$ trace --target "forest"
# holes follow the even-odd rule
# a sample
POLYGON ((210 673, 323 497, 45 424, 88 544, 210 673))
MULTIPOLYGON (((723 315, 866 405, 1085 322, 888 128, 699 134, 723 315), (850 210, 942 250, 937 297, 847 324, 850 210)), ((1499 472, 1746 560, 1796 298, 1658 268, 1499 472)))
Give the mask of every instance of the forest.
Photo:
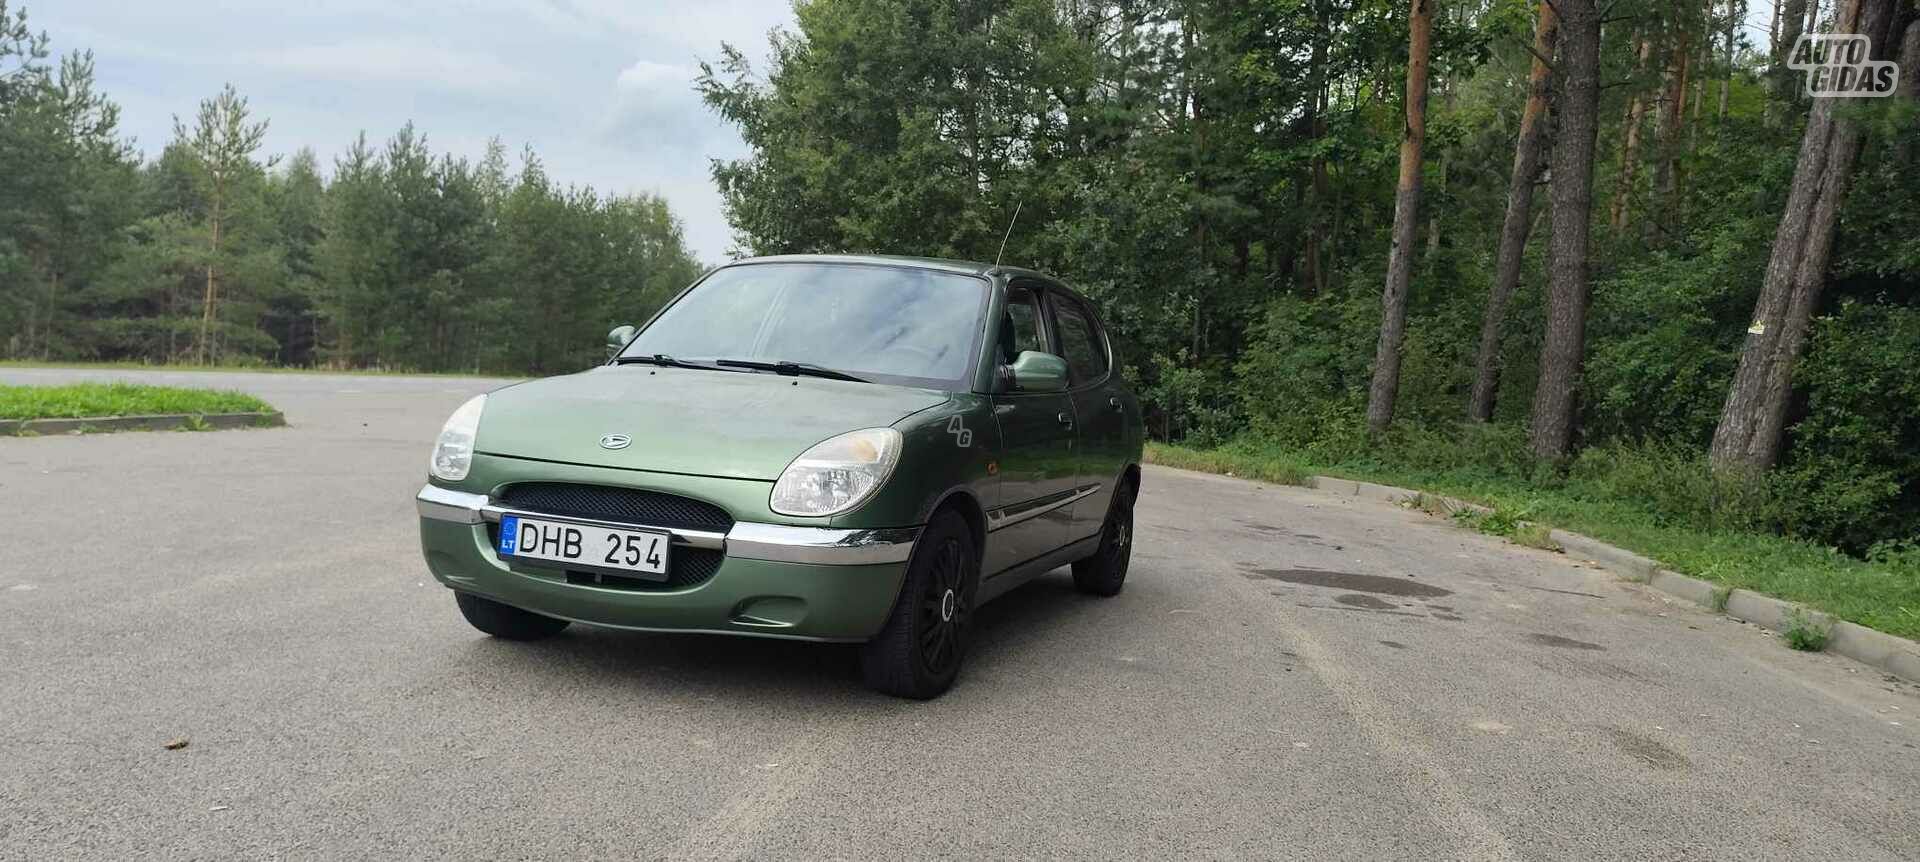
POLYGON ((1315 463, 1462 473, 1552 490, 1583 481, 1671 523, 1789 535, 1863 554, 1910 553, 1920 518, 1920 114, 1920 28, 1913 0, 1655 2, 1651 0, 1122 0, 811 0, 759 64, 732 46, 702 68, 701 92, 754 150, 713 170, 744 252, 881 251, 995 259, 1060 273, 1100 300, 1128 371, 1148 399, 1153 436, 1195 447, 1265 448, 1315 463), (1899 92, 1876 98, 1812 98, 1787 54, 1803 32, 1867 33, 1874 58, 1901 62, 1899 92))
POLYGON ((377 145, 360 136, 325 166, 310 147, 284 158, 261 151, 270 118, 230 86, 175 119, 174 135, 153 161, 143 160, 119 132, 117 104, 95 87, 91 53, 52 54, 49 37, 32 29, 25 11, 0 0, 0 358, 540 374, 573 371, 604 357, 602 345, 610 320, 639 321, 701 273, 664 199, 647 194, 614 196, 555 183, 530 148, 513 161, 497 138, 478 163, 432 152, 426 134, 408 125, 377 145))
MULTIPOLYGON (((1468 473, 1550 489, 1595 482, 1675 523, 1783 535, 1873 558, 1913 554, 1920 509, 1920 16, 1913 0, 802 0, 765 45, 715 45, 692 88, 745 139, 751 155, 712 165, 740 253, 872 252, 1004 261, 1056 273, 1098 299, 1157 439, 1196 448, 1265 448, 1324 463, 1468 473), (1895 92, 1874 98, 1811 98, 1791 49, 1810 33, 1864 33, 1874 59, 1900 63, 1895 92)), ((435 154, 411 127, 378 146, 355 140, 326 166, 309 150, 280 160, 259 152, 261 116, 233 89, 209 96, 153 162, 141 161, 117 135, 113 101, 92 87, 89 54, 54 55, 16 9, 0 39, 0 354, 17 359, 114 360, 542 374, 582 367, 609 324, 634 320, 699 274, 663 200, 556 187, 531 151, 513 166, 497 143, 478 165, 435 154), (508 298, 535 296, 544 318, 503 315, 508 298)))

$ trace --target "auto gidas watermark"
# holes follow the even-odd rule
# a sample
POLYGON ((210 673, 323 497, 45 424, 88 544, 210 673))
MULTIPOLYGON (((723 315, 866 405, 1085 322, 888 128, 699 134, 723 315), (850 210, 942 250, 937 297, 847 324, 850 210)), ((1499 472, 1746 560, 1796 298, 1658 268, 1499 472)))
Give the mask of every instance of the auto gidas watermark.
POLYGON ((1871 43, 1867 36, 1855 34, 1808 34, 1799 36, 1786 63, 1789 68, 1805 72, 1806 94, 1816 98, 1859 97, 1878 97, 1893 94, 1900 80, 1900 70, 1897 62, 1872 59, 1871 43))

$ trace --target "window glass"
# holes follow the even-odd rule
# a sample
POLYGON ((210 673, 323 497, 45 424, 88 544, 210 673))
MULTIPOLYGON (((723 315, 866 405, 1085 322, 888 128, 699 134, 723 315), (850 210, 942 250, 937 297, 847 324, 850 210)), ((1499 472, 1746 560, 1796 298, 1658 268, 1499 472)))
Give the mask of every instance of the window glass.
POLYGON ((1089 382, 1104 376, 1107 371, 1107 357, 1097 330, 1090 316, 1079 302, 1057 297, 1054 302, 1056 327, 1061 341, 1063 356, 1066 360, 1075 383, 1089 382))
POLYGON ((940 387, 963 384, 969 376, 988 284, 977 277, 906 267, 799 263, 739 265, 716 271, 652 322, 623 352, 628 355, 664 354, 683 360, 733 359, 814 364, 883 382, 940 387))
POLYGON ((1048 351, 1042 330, 1038 298, 1030 289, 1016 287, 1009 290, 1005 317, 1002 322, 1000 341, 1001 359, 1003 363, 1012 363, 1022 351, 1048 351))

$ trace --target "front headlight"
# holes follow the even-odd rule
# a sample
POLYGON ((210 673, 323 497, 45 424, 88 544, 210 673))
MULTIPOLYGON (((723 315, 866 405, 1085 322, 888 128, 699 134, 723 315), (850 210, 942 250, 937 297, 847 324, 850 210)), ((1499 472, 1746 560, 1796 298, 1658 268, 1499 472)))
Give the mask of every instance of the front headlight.
POLYGON ((446 422, 435 444, 430 461, 430 474, 436 478, 447 481, 459 481, 466 478, 470 470, 475 437, 486 399, 484 394, 472 398, 455 411, 446 422))
POLYGON ((897 463, 902 446, 902 435, 892 428, 876 428, 845 433, 816 444, 797 457, 780 475, 772 491, 769 507, 776 513, 795 516, 821 516, 837 514, 851 509, 863 502, 884 483, 897 463))

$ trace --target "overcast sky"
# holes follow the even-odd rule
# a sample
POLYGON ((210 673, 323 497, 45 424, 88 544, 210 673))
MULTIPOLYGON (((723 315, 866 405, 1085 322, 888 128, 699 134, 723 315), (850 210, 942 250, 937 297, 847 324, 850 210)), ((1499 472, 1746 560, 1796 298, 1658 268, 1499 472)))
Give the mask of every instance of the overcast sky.
POLYGON ((745 151, 735 132, 706 110, 690 87, 700 59, 717 59, 721 42, 732 42, 757 61, 765 56, 768 31, 791 22, 790 0, 172 0, 24 0, 32 27, 49 33, 56 53, 92 48, 102 89, 123 107, 122 128, 151 156, 167 143, 174 114, 191 117, 198 102, 231 81, 271 123, 265 149, 275 154, 312 146, 327 167, 361 130, 378 143, 411 119, 436 151, 479 157, 489 136, 499 135, 514 153, 531 143, 555 178, 613 192, 658 191, 683 221, 692 250, 705 262, 719 262, 732 243, 709 173, 709 159, 736 157, 745 151))

